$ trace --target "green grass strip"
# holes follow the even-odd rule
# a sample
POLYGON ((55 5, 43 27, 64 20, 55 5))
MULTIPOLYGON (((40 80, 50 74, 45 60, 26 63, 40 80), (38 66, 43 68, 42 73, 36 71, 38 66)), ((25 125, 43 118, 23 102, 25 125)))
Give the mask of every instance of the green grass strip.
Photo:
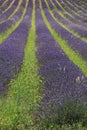
POLYGON ((40 94, 42 87, 42 83, 40 77, 39 75, 38 77, 38 70, 39 68, 37 59, 36 54, 36 48, 35 44, 36 36, 35 19, 35 5, 33 2, 33 6, 31 26, 29 33, 28 39, 27 40, 27 44, 25 48, 25 53, 22 67, 21 71, 18 76, 17 79, 11 81, 10 85, 10 89, 7 97, 6 98, 2 98, 2 100, 0 100, 0 128, 1 128, 0 130, 33 130, 33 126, 32 115, 34 111, 35 111, 38 106, 38 101, 39 101, 41 96, 40 94))
POLYGON ((29 0, 26 0, 26 4, 21 17, 20 18, 16 23, 16 24, 11 26, 11 28, 7 29, 7 31, 1 34, 0 35, 0 44, 1 44, 8 38, 11 33, 15 31, 15 29, 19 26, 23 19, 26 13, 28 6, 28 4, 29 0))
POLYGON ((45 23, 51 34, 58 43, 59 44, 61 48, 71 61, 81 69, 85 76, 87 76, 87 62, 84 60, 83 60, 81 56, 70 48, 67 42, 60 37, 57 32, 53 29, 51 25, 47 19, 45 15, 45 13, 42 7, 42 3, 41 0, 39 0, 40 2, 40 7, 42 16, 45 23))
POLYGON ((48 10, 53 19, 61 26, 68 31, 73 35, 81 40, 85 42, 87 42, 87 38, 83 37, 80 37, 82 36, 78 33, 68 28, 64 23, 60 22, 60 20, 54 16, 54 13, 52 12, 50 7, 47 1, 48 0, 45 0, 48 10))

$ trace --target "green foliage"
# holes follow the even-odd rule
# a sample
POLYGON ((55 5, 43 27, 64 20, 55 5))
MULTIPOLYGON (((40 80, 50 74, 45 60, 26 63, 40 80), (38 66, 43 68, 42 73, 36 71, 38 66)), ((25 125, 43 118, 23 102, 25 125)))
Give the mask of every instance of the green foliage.
POLYGON ((38 123, 39 124, 38 126, 47 130, 83 130, 87 129, 87 117, 86 119, 87 115, 87 104, 80 104, 73 102, 68 103, 67 105, 59 107, 54 108, 54 112, 49 114, 51 115, 50 116, 45 118, 40 121, 39 119, 38 123))

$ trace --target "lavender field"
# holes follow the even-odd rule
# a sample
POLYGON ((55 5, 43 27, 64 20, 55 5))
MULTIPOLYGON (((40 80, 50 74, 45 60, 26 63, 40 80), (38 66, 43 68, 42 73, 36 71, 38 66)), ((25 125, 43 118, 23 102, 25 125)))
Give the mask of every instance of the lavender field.
POLYGON ((87 130, 87 0, 24 0, 0 0, 0 130, 87 130))

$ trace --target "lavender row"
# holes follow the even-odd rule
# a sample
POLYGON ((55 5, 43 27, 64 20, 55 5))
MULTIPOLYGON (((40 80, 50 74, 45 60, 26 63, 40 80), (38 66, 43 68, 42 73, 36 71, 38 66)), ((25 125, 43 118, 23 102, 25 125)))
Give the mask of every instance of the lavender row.
MULTIPOLYGON (((71 8, 71 11, 68 9, 67 8, 64 4, 62 4, 60 0, 59 1, 59 2, 64 9, 65 8, 64 14, 66 12, 69 12, 67 13, 71 15, 66 16, 68 15, 64 15, 69 18, 70 18, 70 19, 72 22, 74 17, 74 21, 75 20, 79 22, 84 21, 85 19, 84 20, 81 18, 79 18, 79 16, 75 17, 74 14, 75 13, 70 12, 74 9, 71 8), (65 6, 66 7, 64 7, 64 6, 65 6)), ((81 15, 82 17, 81 11, 78 12, 80 12, 80 17, 81 15)), ((58 3, 56 2, 56 6, 58 3)), ((55 2, 55 1, 57 0, 53 1, 55 2)))
MULTIPOLYGON (((1 6, 1 10, 4 11, 7 9, 12 2, 12 0, 10 0, 2 7, 1 6)), ((15 2, 17 0, 13 0, 15 2)))
MULTIPOLYGON (((78 25, 79 26, 79 25, 85 28, 87 27, 87 25, 85 24, 86 23, 86 21, 82 19, 78 21, 78 19, 75 19, 74 17, 72 17, 72 15, 69 15, 69 12, 68 12, 68 15, 67 12, 64 9, 63 7, 60 7, 61 10, 61 12, 66 18, 69 19, 69 21, 71 21, 72 22, 72 24, 75 24, 76 27, 78 25)), ((56 7, 57 7, 58 4, 56 0, 54 0, 54 3, 56 7)), ((58 9, 59 10, 59 8, 58 9)), ((60 5, 59 5, 60 6, 60 5)), ((56 14, 55 14, 56 15, 56 14)), ((65 22, 66 23, 66 22, 65 22)), ((69 22, 68 23, 69 23, 69 22)), ((70 23, 71 24, 71 23, 70 23)), ((81 27, 80 28, 81 28, 81 27)))
POLYGON ((86 39, 87 35, 87 25, 83 26, 83 24, 78 24, 80 25, 80 27, 75 24, 77 24, 79 23, 74 24, 72 23, 71 23, 63 18, 56 12, 54 12, 54 15, 57 19, 58 17, 58 20, 71 30, 72 30, 80 35, 81 37, 85 37, 86 39), (82 27, 81 28, 81 26, 82 26, 82 27))
MULTIPOLYGON (((77 23, 78 22, 79 25, 80 23, 83 24, 83 19, 80 19, 80 20, 78 18, 74 18, 73 13, 69 11, 67 11, 65 8, 64 12, 63 12, 66 17, 69 18, 72 22, 77 23), (68 12, 68 14, 66 12, 68 12), (65 10, 66 10, 66 11, 65 10), (70 15, 69 14, 70 14, 70 15)), ((55 7, 58 4, 56 0, 53 1, 55 2, 55 7)), ((59 1, 59 3, 62 3, 59 1)), ((81 14, 80 14, 81 15, 81 14)), ((85 24, 84 24, 85 25, 85 24)))
MULTIPOLYGON (((84 17, 85 17, 87 12, 86 13, 86 9, 85 11, 84 9, 80 7, 82 5, 77 6, 79 5, 75 3, 77 2, 73 2, 72 0, 68 2, 66 0, 63 2, 67 4, 68 7, 69 5, 69 8, 72 8, 73 5, 74 9, 72 9, 76 12, 80 11, 78 10, 82 11, 84 17)), ((80 14, 79 13, 79 15, 80 15, 80 14)))
POLYGON ((11 15, 15 8, 13 7, 11 8, 9 9, 11 10, 6 11, 4 14, 0 15, 0 22, 5 21, 7 19, 9 19, 7 18, 11 15))
POLYGON ((28 33, 30 26, 31 12, 33 11, 30 9, 28 9, 26 15, 24 19, 21 23, 19 27, 5 40, 7 41, 2 42, 4 43, 0 45, 0 93, 5 93, 7 89, 7 85, 10 81, 11 79, 15 78, 18 72, 20 71, 23 59, 24 53, 24 48, 26 44, 28 33))
POLYGON ((74 6, 73 7, 77 8, 77 9, 82 11, 82 13, 83 11, 85 16, 87 12, 87 8, 86 10, 85 6, 87 6, 86 2, 82 3, 84 4, 84 8, 82 6, 81 8, 82 2, 83 1, 76 1, 70 0, 69 3, 70 3, 74 6))
MULTIPOLYGON (((15 15, 5 22, 4 21, 1 25, 0 23, 0 33, 3 33, 4 32, 14 24, 16 24, 16 23, 20 18, 22 14, 23 10, 21 7, 20 7, 18 11, 17 11, 15 15)), ((22 4, 23 4, 23 3, 22 2, 22 4)))
POLYGON ((58 32, 59 35, 65 40, 66 40, 69 45, 73 50, 78 51, 81 56, 85 59, 87 59, 87 43, 83 41, 78 38, 77 38, 74 36, 69 32, 61 26, 52 18, 47 9, 44 9, 45 13, 46 16, 48 20, 51 25, 55 30, 57 32, 58 32))
MULTIPOLYGON (((16 7, 15 5, 14 7, 14 5, 16 1, 17 0, 15 0, 14 4, 11 6, 13 7, 11 7, 5 12, 0 16, 0 21, 7 19, 14 11, 16 7)), ((2 7, 6 9, 8 7, 2 7)), ((3 10, 2 8, 1 10, 3 10)), ((10 1, 9 0, 9 2, 10 2, 10 1)), ((19 2, 19 1, 18 0, 18 2, 19 2)), ((9 4, 9 3, 8 2, 8 4, 9 4)))
MULTIPOLYGON (((15 0, 14 4, 11 6, 13 7, 11 7, 7 10, 5 11, 7 12, 3 12, 1 16, 0 14, 0 21, 5 18, 5 19, 9 17, 14 11, 16 9, 18 5, 19 2, 20 4, 20 1, 15 0), (15 6, 15 3, 17 3, 17 6, 15 6)), ((6 7, 5 9, 7 9, 6 7)))
POLYGON ((77 13, 77 11, 75 11, 75 7, 73 10, 70 5, 71 4, 68 4, 65 0, 64 3, 65 7, 70 11, 68 12, 71 12, 74 17, 80 19, 84 18, 83 19, 87 17, 85 16, 80 15, 82 14, 77 13))
POLYGON ((66 6, 64 2, 62 2, 59 0, 60 3, 63 8, 73 16, 71 17, 73 17, 80 21, 82 20, 82 17, 80 17, 81 15, 82 14, 78 15, 77 15, 73 12, 71 11, 74 9, 67 7, 69 6, 66 6))
POLYGON ((78 67, 73 64, 64 53, 60 47, 56 42, 51 35, 44 22, 40 13, 40 12, 39 8, 36 12, 36 23, 37 41, 36 39, 37 52, 38 60, 40 64, 40 69, 39 74, 41 75, 44 82, 44 86, 43 97, 39 104, 40 105, 37 112, 36 111, 36 116, 41 119, 49 117, 51 115, 57 114, 56 111, 56 110, 58 107, 68 103, 68 102, 77 100, 77 101, 81 100, 81 97, 83 101, 87 99, 87 94, 86 96, 87 88, 87 80, 83 74, 78 67))

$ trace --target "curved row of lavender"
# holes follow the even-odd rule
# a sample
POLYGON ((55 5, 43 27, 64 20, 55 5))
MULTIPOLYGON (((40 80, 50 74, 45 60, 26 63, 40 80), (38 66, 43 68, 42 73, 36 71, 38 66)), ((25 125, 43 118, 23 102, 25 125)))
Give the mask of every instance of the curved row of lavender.
MULTIPOLYGON (((73 64, 64 53, 61 48, 56 42, 51 35, 45 24, 43 20, 39 9, 37 9, 36 12, 36 26, 37 38, 36 43, 38 60, 40 65, 40 70, 39 74, 40 74, 44 82, 44 86, 45 86, 43 93, 43 97, 40 102, 39 105, 38 111, 36 112, 34 116, 40 120, 38 121, 56 116, 58 119, 58 108, 65 105, 66 104, 71 101, 76 101, 78 102, 82 100, 85 101, 87 100, 87 79, 83 74, 78 67, 73 64)), ((61 27, 55 24, 52 19, 50 19, 47 9, 44 9, 47 17, 51 24, 55 25, 57 29, 61 31, 61 27)), ((63 29, 62 30, 63 32, 63 29)))
POLYGON ((56 31, 57 33, 58 31, 58 33, 63 39, 67 41, 67 42, 73 50, 78 51, 81 56, 85 59, 87 59, 87 43, 83 41, 78 38, 77 38, 74 36, 69 32, 57 23, 51 16, 48 10, 49 9, 44 9, 45 13, 46 16, 49 22, 56 31))
MULTIPOLYGON (((80 35, 82 36, 80 37, 87 37, 87 24, 83 23, 85 22, 81 22, 77 23, 79 22, 75 20, 77 19, 73 19, 73 22, 72 23, 63 18, 54 10, 53 12, 55 17, 58 18, 59 21, 70 29, 76 32, 80 35)), ((50 3, 51 7, 49 8, 53 8, 52 3, 51 5, 51 1, 50 3)), ((55 1, 54 0, 54 2, 55 2, 55 1)), ((56 7, 56 4, 55 5, 56 7)))
POLYGON ((11 4, 11 8, 13 6, 16 1, 17 0, 12 0, 14 1, 10 0, 5 3, 7 4, 3 4, 5 5, 0 8, 0 9, 2 12, 6 10, 8 10, 8 8, 11 4))
MULTIPOLYGON (((80 19, 81 21, 82 17, 84 19, 87 17, 83 15, 81 15, 81 14, 78 10, 78 14, 76 11, 75 13, 75 8, 74 7, 72 8, 73 7, 69 4, 69 2, 68 2, 65 0, 66 1, 63 0, 62 3, 63 7, 64 5, 65 7, 69 12, 70 13, 76 18, 80 19)), ((72 3, 73 6, 73 2, 71 2, 70 3, 72 3)))
MULTIPOLYGON (((81 6, 81 0, 79 4, 79 1, 77 4, 76 1, 70 0, 69 1, 68 3, 67 0, 64 0, 65 3, 66 1, 67 7, 68 5, 71 9, 73 6, 73 9, 76 13, 77 11, 80 16, 82 13, 83 17, 86 17, 87 16, 86 12, 87 14, 87 9, 86 9, 82 7, 81 6)), ((86 4, 87 0, 85 3, 84 1, 84 6, 87 6, 87 2, 86 4)))
MULTIPOLYGON (((7 19, 9 17, 6 18, 7 14, 10 14, 8 13, 12 14, 15 9, 16 9, 18 5, 13 7, 4 14, 6 19, 5 19, 5 21, 4 22, 0 24, 0 33, 4 33, 9 27, 10 29, 12 25, 16 24, 16 23, 20 18, 22 14, 23 10, 23 8, 22 10, 20 6, 19 10, 15 13, 17 14, 13 15, 13 17, 11 17, 8 21, 7 19), (12 12, 10 11, 12 10, 12 12), (14 9, 12 9, 12 8, 13 8, 14 9), (6 20, 7 20, 7 21, 6 21, 6 20)), ((0 16, 0 18, 1 16, 3 20, 3 15, 0 16)), ((20 2, 16 1, 14 2, 18 3, 20 2)), ((21 6, 23 6, 24 2, 23 4, 23 1, 21 6)), ((1 18, 0 20, 1 22, 1 18)))
POLYGON ((0 45, 0 93, 4 94, 8 88, 7 87, 7 86, 11 79, 16 77, 17 73, 20 71, 23 59, 24 53, 24 48, 26 44, 28 33, 29 31, 31 18, 32 10, 30 7, 27 11, 25 16, 23 20, 17 29, 0 45))
MULTIPOLYGON (((70 12, 70 10, 67 9, 67 7, 63 4, 63 1, 61 2, 61 0, 58 0, 58 2, 56 0, 54 0, 54 2, 57 8, 60 9, 62 12, 66 17, 69 18, 71 21, 73 21, 73 22, 76 21, 76 24, 78 22, 78 25, 80 21, 83 24, 82 22, 84 22, 84 23, 87 22, 81 18, 80 18, 78 16, 76 18, 74 18, 73 13, 70 12), (63 9, 61 9, 61 6, 63 9), (59 4, 61 4, 59 5, 59 4)), ((72 10, 75 7, 73 6, 73 8, 70 9, 72 10)), ((72 0, 71 0, 71 3, 72 3, 72 0)), ((77 2, 75 1, 75 3, 77 2)), ((77 11, 80 12, 80 11, 77 11)), ((73 5, 73 4, 72 4, 73 5)), ((81 15, 81 14, 80 15, 81 15)))
MULTIPOLYGON (((63 18, 56 12, 54 10, 54 15, 57 19, 58 18, 59 21, 71 30, 72 30, 76 33, 77 33, 82 37, 80 38, 84 37, 83 38, 85 37, 86 39, 87 35, 87 24, 84 25, 84 23, 80 23, 79 25, 77 21, 76 24, 72 23, 71 23, 63 18), (75 25, 77 24, 80 26, 75 25)), ((74 21, 73 20, 73 22, 74 22, 74 21)))
POLYGON ((6 10, 10 4, 10 2, 13 2, 10 0, 6 3, 7 4, 0 8, 0 9, 3 12, 2 15, 0 15, 0 21, 7 19, 12 13, 16 7, 14 5, 17 2, 20 2, 16 0, 14 1, 13 5, 8 10, 6 10), (5 10, 6 10, 6 11, 5 10), (5 12, 4 11, 5 11, 5 12))

